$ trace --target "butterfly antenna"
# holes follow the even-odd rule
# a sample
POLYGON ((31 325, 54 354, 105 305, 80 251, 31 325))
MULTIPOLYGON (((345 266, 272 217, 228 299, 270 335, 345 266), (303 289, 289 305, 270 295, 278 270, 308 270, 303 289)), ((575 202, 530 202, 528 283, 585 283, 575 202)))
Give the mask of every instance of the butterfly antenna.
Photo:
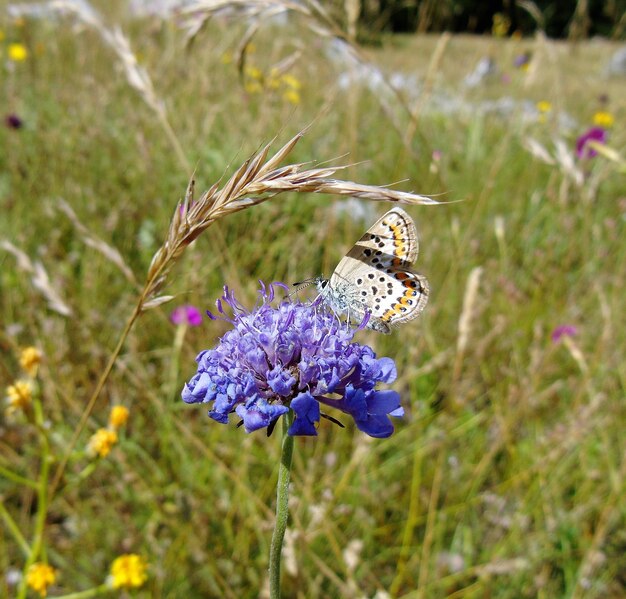
POLYGON ((316 278, 309 278, 311 279, 306 279, 300 282, 294 283, 293 284, 294 289, 290 294, 289 292, 288 297, 292 297, 293 295, 298 293, 301 289, 305 288, 315 283, 316 282, 316 278))

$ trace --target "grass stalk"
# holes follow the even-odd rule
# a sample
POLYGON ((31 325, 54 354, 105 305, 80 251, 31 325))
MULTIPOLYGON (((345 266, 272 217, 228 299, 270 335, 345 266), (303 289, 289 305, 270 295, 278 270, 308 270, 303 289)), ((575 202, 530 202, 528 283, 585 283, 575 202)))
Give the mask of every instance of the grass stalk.
POLYGON ((99 379, 82 414, 78 424, 71 438, 65 453, 55 472, 50 489, 50 497, 53 497, 62 477, 72 452, 86 424, 98 398, 106 382, 121 351, 133 325, 141 312, 142 301, 144 296, 142 295, 133 312, 127 322, 110 357, 108 362, 99 379))

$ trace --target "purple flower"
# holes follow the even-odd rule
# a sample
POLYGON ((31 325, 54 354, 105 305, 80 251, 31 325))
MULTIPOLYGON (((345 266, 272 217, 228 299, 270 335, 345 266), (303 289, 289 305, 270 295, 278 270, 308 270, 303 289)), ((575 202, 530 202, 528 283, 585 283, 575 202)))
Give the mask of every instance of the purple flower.
POLYGON ((21 118, 15 114, 8 114, 4 120, 6 127, 12 129, 19 129, 23 126, 23 122, 21 118))
POLYGON ((378 358, 370 347, 351 342, 355 331, 341 321, 323 305, 303 303, 286 299, 273 308, 274 285, 287 288, 280 283, 266 286, 261 283, 260 302, 252 311, 248 311, 237 302, 233 293, 225 286, 223 298, 217 301, 218 317, 234 325, 220 340, 214 349, 202 351, 196 359, 198 370, 181 392, 185 403, 212 403, 208 416, 221 423, 227 423, 230 414, 235 413, 242 419, 246 433, 267 427, 272 430, 278 418, 292 410, 296 418, 287 433, 291 435, 317 435, 317 426, 322 416, 336 422, 334 418, 323 413, 324 407, 331 407, 353 418, 357 427, 371 437, 390 437, 394 429, 389 416, 399 417, 404 414, 397 391, 377 389, 378 383, 392 383, 398 374, 391 358, 378 358), (229 306, 234 315, 227 317, 224 305, 229 306))
POLYGON ((199 326, 202 322, 202 314, 194 305, 184 305, 178 307, 173 310, 170 316, 170 319, 173 324, 178 325, 185 324, 191 326, 199 326))
POLYGON ((529 64, 531 58, 531 54, 529 52, 525 52, 516 56, 514 59, 513 63, 516 68, 523 68, 529 64))
POLYGON ((559 342, 562 337, 572 337, 577 335, 577 328, 573 325, 558 325, 553 331, 551 335, 551 339, 553 343, 559 342))
POLYGON ((588 142, 593 141, 597 142, 601 144, 605 144, 607 140, 607 131, 600 127, 592 127, 577 139, 576 144, 576 154, 579 159, 588 159, 597 156, 597 151, 594 149, 588 146, 588 142))

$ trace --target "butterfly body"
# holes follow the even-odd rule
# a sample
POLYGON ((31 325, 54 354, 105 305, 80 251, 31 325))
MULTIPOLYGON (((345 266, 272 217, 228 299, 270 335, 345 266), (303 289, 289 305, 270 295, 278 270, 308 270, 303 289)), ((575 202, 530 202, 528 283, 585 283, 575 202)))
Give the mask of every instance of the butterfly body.
POLYGON ((316 286, 322 298, 335 312, 348 314, 348 318, 355 317, 362 319, 369 313, 367 327, 382 333, 391 333, 391 327, 416 318, 423 310, 428 300, 429 286, 425 277, 411 270, 411 265, 417 257, 419 247, 417 233, 414 222, 404 210, 396 207, 385 214, 367 231, 340 262, 329 279, 316 279, 316 286))

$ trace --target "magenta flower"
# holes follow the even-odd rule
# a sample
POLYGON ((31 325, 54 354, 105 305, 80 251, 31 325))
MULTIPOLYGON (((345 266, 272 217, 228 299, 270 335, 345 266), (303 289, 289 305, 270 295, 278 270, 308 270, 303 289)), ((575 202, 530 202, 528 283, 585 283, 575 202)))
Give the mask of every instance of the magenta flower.
POLYGON ((202 314, 194 305, 184 305, 176 308, 171 312, 170 319, 174 325, 178 325, 185 324, 191 326, 199 326, 202 322, 202 314))
POLYGON ((576 154, 579 159, 588 159, 597 156, 597 151, 591 147, 587 144, 592 141, 597 142, 601 144, 605 144, 607 140, 607 131, 600 127, 592 127, 577 139, 576 144, 576 154))
POLYGON ((551 335, 551 339, 553 343, 557 343, 564 337, 573 337, 577 335, 577 328, 573 325, 558 325, 553 331, 551 335))

